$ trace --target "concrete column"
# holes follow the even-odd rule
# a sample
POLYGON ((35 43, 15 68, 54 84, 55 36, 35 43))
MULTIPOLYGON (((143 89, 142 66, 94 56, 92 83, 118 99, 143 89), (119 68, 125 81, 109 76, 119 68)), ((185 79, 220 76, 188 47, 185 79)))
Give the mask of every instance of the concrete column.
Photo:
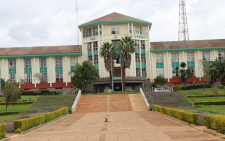
POLYGON ((140 75, 142 78, 142 65, 141 52, 141 40, 139 40, 139 50, 140 54, 139 52, 140 62, 140 75))
MULTIPOLYGON (((66 68, 67 65, 67 56, 65 56, 65 62, 63 63, 66 68)), ((65 75, 66 77, 65 81, 66 79, 66 86, 68 86, 68 80, 67 75, 65 75)), ((64 67, 63 66, 63 68, 64 68, 64 67)), ((66 69, 65 68, 65 70, 66 70, 66 69)))
POLYGON ((131 23, 132 31, 132 38, 133 36, 133 23, 131 23))
POLYGON ((129 27, 129 22, 128 25, 128 36, 130 36, 129 27))
MULTIPOLYGON (((33 66, 34 70, 36 70, 35 56, 34 58, 34 68, 33 66)), ((36 86, 36 80, 34 84, 35 84, 35 88, 36 86)))
POLYGON ((216 59, 215 55, 216 57, 215 51, 214 49, 214 60, 216 59))

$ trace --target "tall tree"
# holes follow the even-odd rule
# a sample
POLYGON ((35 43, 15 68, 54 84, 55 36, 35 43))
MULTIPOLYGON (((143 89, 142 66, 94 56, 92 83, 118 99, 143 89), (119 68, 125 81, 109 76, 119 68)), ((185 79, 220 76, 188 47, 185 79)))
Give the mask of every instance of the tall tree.
MULTIPOLYGON (((210 83, 211 79, 210 72, 209 74, 210 68, 210 63, 206 60, 199 60, 199 71, 202 77, 203 76, 204 76, 205 82, 210 83)), ((207 83, 204 83, 204 92, 205 90, 205 84, 207 83)))
POLYGON ((101 47, 100 52, 100 57, 103 57, 104 58, 104 62, 105 68, 108 72, 109 70, 110 82, 110 86, 112 89, 113 90, 112 80, 112 76, 114 68, 114 63, 113 58, 115 58, 117 54, 115 51, 115 49, 112 44, 111 44, 108 42, 104 43, 103 44, 101 47), (112 67, 111 66, 112 63, 112 67), (111 70, 112 69, 112 72, 111 70))
POLYGON ((131 36, 126 36, 124 39, 122 36, 122 39, 119 44, 118 49, 121 50, 120 57, 121 55, 121 61, 122 71, 123 87, 125 90, 125 70, 126 68, 130 68, 131 60, 131 54, 135 53, 135 49, 136 51, 135 47, 134 40, 133 41, 131 36))
POLYGON ((98 72, 93 64, 88 61, 84 61, 83 63, 82 61, 82 65, 78 64, 76 67, 76 71, 75 69, 74 74, 75 75, 71 76, 71 81, 74 85, 76 87, 80 89, 81 89, 81 91, 85 93, 86 87, 87 89, 88 84, 90 84, 95 81, 98 81, 99 76, 99 72, 98 72))
POLYGON ((48 82, 49 80, 50 82, 50 77, 47 76, 49 75, 43 75, 40 73, 35 73, 33 76, 35 80, 39 80, 38 81, 43 83, 46 89, 46 86, 48 82))
POLYGON ((187 69, 185 69, 186 65, 186 63, 185 62, 181 62, 180 67, 183 69, 180 69, 180 78, 182 82, 186 84, 187 83, 187 79, 191 76, 193 76, 193 72, 191 70, 187 69))
POLYGON ((224 81, 225 75, 225 62, 224 60, 220 60, 216 59, 215 61, 211 61, 209 66, 210 68, 209 73, 211 77, 211 83, 213 83, 217 82, 218 79, 220 79, 220 83, 222 81, 224 81))

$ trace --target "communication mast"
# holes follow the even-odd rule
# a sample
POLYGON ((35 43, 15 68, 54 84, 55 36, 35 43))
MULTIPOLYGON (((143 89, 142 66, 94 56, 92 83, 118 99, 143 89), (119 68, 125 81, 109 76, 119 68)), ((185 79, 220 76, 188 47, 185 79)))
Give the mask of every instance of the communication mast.
POLYGON ((188 41, 189 39, 189 34, 188 29, 187 18, 186 11, 185 0, 179 0, 179 24, 178 39, 180 41, 188 41))
POLYGON ((77 40, 79 46, 79 34, 78 21, 78 7, 77 0, 76 1, 76 13, 77 27, 77 40))

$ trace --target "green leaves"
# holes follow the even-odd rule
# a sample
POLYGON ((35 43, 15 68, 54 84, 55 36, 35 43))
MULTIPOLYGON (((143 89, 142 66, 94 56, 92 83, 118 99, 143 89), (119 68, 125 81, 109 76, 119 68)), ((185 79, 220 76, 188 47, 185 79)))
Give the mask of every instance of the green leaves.
POLYGON ((160 75, 161 76, 157 76, 154 81, 157 85, 161 86, 166 84, 167 82, 167 80, 163 77, 160 75))
POLYGON ((180 67, 184 68, 182 69, 180 69, 180 78, 183 83, 187 83, 187 79, 192 76, 193 76, 193 72, 191 70, 187 69, 185 69, 186 65, 186 63, 185 62, 181 62, 180 67))
POLYGON ((91 63, 87 61, 84 61, 81 66, 80 64, 76 66, 75 74, 71 77, 71 81, 74 85, 76 87, 82 90, 82 92, 85 92, 85 90, 88 84, 92 83, 93 81, 97 81, 99 77, 99 73, 91 63))

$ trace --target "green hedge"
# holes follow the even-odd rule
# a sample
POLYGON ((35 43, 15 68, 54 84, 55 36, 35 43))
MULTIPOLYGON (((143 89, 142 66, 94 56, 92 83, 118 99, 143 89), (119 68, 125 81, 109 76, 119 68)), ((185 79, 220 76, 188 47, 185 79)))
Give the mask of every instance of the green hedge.
MULTIPOLYGON (((16 105, 29 104, 33 104, 35 102, 33 101, 27 101, 25 102, 14 102, 16 103, 12 102, 9 102, 8 105, 14 105, 12 104, 16 105)), ((6 105, 6 102, 0 102, 0 105, 6 105)))
POLYGON ((60 91, 58 90, 52 91, 46 90, 48 89, 44 89, 40 91, 27 91, 21 90, 21 94, 24 95, 60 95, 60 91))
POLYGON ((54 119, 58 117, 67 113, 68 113, 68 107, 64 107, 62 108, 57 110, 46 114, 36 116, 28 118, 23 119, 15 120, 13 122, 14 131, 20 133, 30 128, 37 126, 54 119))
POLYGON ((215 130, 220 133, 221 133, 225 134, 225 116, 217 115, 205 115, 203 116, 204 122, 207 128, 215 130))
POLYGON ((189 123, 196 124, 198 123, 199 119, 199 114, 197 113, 185 112, 187 111, 174 109, 173 108, 169 108, 157 105, 153 105, 150 107, 154 110, 165 114, 178 119, 189 123))
POLYGON ((194 105, 225 105, 225 101, 202 101, 200 102, 194 102, 194 105))
POLYGON ((7 137, 6 136, 6 130, 7 124, 5 123, 1 124, 0 125, 0 139, 7 137))
MULTIPOLYGON (((185 90, 198 89, 204 88, 204 84, 198 84, 200 85, 194 85, 196 86, 193 85, 183 86, 182 85, 181 90, 185 90)), ((205 88, 210 88, 213 86, 210 84, 205 84, 205 88)))
POLYGON ((225 94, 220 94, 216 95, 212 94, 207 94, 209 95, 188 95, 184 97, 189 98, 196 98, 209 97, 224 97, 225 95, 225 94))
POLYGON ((6 112, 0 112, 0 116, 8 115, 19 114, 19 112, 17 111, 8 111, 6 112))

